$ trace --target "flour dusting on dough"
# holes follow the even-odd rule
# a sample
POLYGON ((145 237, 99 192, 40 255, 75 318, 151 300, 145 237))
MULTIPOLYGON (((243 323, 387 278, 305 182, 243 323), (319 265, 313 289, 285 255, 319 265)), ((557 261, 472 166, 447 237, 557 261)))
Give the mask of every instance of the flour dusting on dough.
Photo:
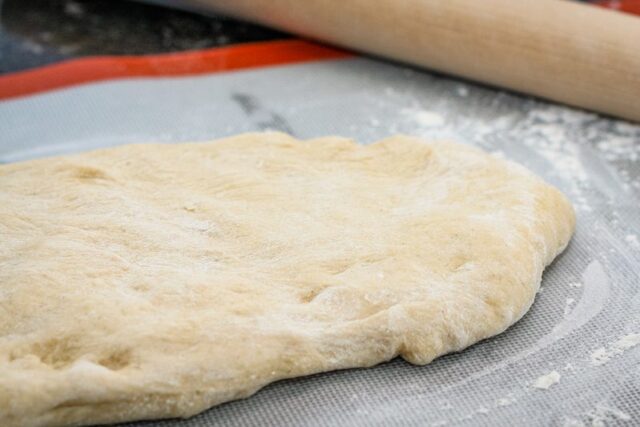
POLYGON ((544 349, 583 326, 601 312, 610 294, 610 281, 601 263, 594 259, 586 267, 581 277, 584 288, 581 296, 571 313, 559 323, 547 334, 542 337, 530 347, 515 355, 507 357, 497 363, 467 377, 461 383, 469 382, 493 372, 498 371, 544 349))
POLYGON ((12 358, 0 358, 0 402, 13 402, 9 408, 0 407, 2 427, 100 423, 162 417, 188 417, 219 403, 251 395, 270 382, 324 371, 370 366, 398 357, 419 365, 504 331, 530 309, 544 269, 567 245, 576 223, 572 205, 561 193, 525 169, 466 145, 397 136, 364 147, 347 138, 329 137, 304 142, 279 133, 246 134, 210 143, 131 145, 75 155, 0 166, 0 222, 4 228, 0 258, 2 306, 9 311, 8 322, 0 322, 0 353, 10 353, 12 358))

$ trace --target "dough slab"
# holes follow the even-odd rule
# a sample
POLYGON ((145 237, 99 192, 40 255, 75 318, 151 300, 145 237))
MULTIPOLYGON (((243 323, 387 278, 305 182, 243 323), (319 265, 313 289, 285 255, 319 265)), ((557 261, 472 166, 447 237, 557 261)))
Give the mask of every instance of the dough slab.
POLYGON ((394 137, 366 146, 336 136, 300 142, 281 133, 247 134, 208 143, 133 145, 0 166, 0 424, 6 426, 56 426, 108 423, 151 418, 189 417, 217 404, 251 395, 272 381, 337 369, 372 366, 399 356, 417 365, 499 333, 521 318, 533 302, 544 269, 567 245, 576 223, 572 206, 561 193, 520 166, 461 144, 394 137))

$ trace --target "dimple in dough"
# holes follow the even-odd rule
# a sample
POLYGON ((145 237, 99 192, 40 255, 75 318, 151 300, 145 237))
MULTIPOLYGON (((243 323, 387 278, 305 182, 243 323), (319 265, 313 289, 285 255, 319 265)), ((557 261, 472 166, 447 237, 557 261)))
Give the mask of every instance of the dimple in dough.
POLYGON ((245 397, 276 380, 349 367, 368 367, 398 356, 418 365, 504 331, 528 310, 540 283, 543 269, 566 247, 575 226, 573 207, 561 193, 520 166, 465 145, 397 136, 366 146, 338 136, 302 141, 277 133, 243 135, 207 143, 129 145, 85 153, 0 166, 0 426, 55 426, 108 423, 151 418, 188 417, 219 403, 245 397))

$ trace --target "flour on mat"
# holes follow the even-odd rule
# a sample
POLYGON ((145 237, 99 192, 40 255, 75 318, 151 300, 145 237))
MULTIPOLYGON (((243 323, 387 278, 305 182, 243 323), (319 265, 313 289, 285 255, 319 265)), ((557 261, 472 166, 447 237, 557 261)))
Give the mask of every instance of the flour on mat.
POLYGON ((503 397, 505 398, 501 398, 496 401, 496 405, 497 407, 501 407, 508 406, 516 402, 516 399, 512 397, 503 397))
POLYGON ((640 249, 640 240, 636 234, 627 234, 625 237, 625 241, 631 245, 633 247, 637 249, 640 249))
POLYGON ((400 111, 403 117, 417 125, 421 127, 439 127, 443 125, 445 121, 443 117, 438 113, 426 110, 413 108, 407 108, 400 111))
POLYGON ((521 141, 526 146, 553 165, 559 165, 550 172, 560 178, 568 188, 572 200, 578 210, 588 212, 592 210, 586 193, 590 188, 589 177, 584 166, 581 161, 581 147, 573 140, 576 127, 589 120, 593 120, 596 116, 592 114, 570 110, 563 107, 550 106, 529 111, 524 118, 517 125, 513 132, 521 141))
POLYGON ((548 373, 537 378, 531 386, 538 389, 547 390, 552 386, 560 381, 561 375, 555 370, 548 373))
POLYGON ((637 140, 637 135, 633 135, 635 131, 637 134, 637 129, 633 128, 627 133, 620 136, 611 137, 601 141, 596 146, 603 152, 605 159, 612 161, 623 161, 636 162, 640 157, 640 146, 637 140))
POLYGON ((579 420, 571 418, 565 418, 562 427, 586 427, 585 423, 579 420))
MULTIPOLYGON (((488 121, 483 118, 468 117, 447 119, 447 115, 439 113, 447 111, 446 105, 425 106, 416 98, 409 106, 400 111, 401 127, 403 131, 436 138, 450 138, 461 137, 490 150, 497 150, 496 142, 516 140, 537 155, 542 157, 555 167, 549 173, 560 178, 569 189, 569 194, 579 211, 592 211, 586 192, 592 190, 591 179, 583 162, 597 153, 610 161, 640 162, 640 127, 621 121, 614 121, 612 125, 602 120, 597 115, 556 105, 533 106, 522 114, 508 113, 488 121)), ((469 89, 464 85, 457 85, 454 90, 459 97, 469 96, 469 89)), ((625 184, 640 188, 640 180, 635 184, 628 175, 620 174, 625 184)), ((400 130, 394 123, 388 130, 395 133, 400 130)), ((388 90, 384 92, 390 96, 396 95, 393 91, 388 90)))
POLYGON ((469 90, 466 86, 460 85, 458 87, 457 85, 456 91, 457 95, 461 97, 467 97, 469 94, 469 90))
POLYGON ((575 302, 575 299, 573 298, 567 298, 566 301, 564 311, 564 317, 566 318, 570 314, 572 310, 572 306, 575 302))
POLYGON ((610 404, 600 403, 593 409, 588 411, 578 418, 566 417, 563 424, 563 427, 604 427, 614 425, 618 425, 617 421, 631 421, 631 416, 610 404))
POLYGON ((605 347, 601 347, 592 352, 590 356, 591 365, 600 366, 606 364, 614 357, 621 355, 627 350, 632 348, 640 344, 640 334, 632 333, 622 337, 605 347))
POLYGON ((630 421, 631 419, 630 415, 612 406, 613 405, 598 404, 594 409, 586 414, 591 426, 598 427, 604 427, 612 424, 612 422, 618 421, 630 421))

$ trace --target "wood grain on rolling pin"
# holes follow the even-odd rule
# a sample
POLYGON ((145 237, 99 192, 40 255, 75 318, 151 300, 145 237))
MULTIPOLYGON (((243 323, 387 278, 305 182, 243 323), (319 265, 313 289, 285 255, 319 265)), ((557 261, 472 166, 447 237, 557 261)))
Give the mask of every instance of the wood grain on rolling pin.
POLYGON ((640 122, 640 18, 616 12, 563 0, 247 0, 200 0, 199 4, 205 4, 226 13, 339 45, 423 66, 432 69, 640 122))

